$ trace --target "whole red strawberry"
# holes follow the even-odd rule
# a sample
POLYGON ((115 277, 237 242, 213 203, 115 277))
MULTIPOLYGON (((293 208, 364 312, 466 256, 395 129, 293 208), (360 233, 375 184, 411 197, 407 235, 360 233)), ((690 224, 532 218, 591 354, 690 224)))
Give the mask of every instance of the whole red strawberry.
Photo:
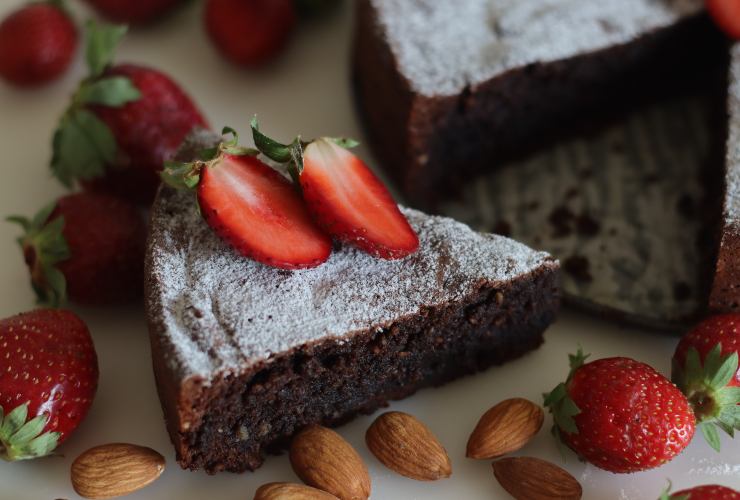
POLYGON ((24 234, 19 240, 31 277, 32 284, 42 302, 55 306, 63 302, 67 297, 79 303, 92 304, 105 304, 129 301, 140 296, 143 285, 143 267, 146 226, 136 206, 124 200, 108 195, 83 192, 66 196, 42 209, 33 219, 14 217, 8 219, 23 226, 24 234))
POLYGON ((294 28, 296 16, 293 0, 207 0, 204 15, 205 27, 211 39, 223 55, 234 63, 244 66, 259 66, 273 59, 285 46, 294 28))
POLYGON ((62 74, 69 66, 77 47, 78 39, 76 27, 63 8, 62 3, 58 0, 30 4, 12 13, 0 23, 0 75, 10 83, 20 86, 33 86, 49 82, 62 74))
POLYGON ((734 39, 740 39, 740 3, 736 0, 706 0, 706 8, 717 25, 730 37, 734 39))
POLYGON ((113 49, 127 28, 118 26, 99 26, 91 22, 88 26, 87 60, 92 74, 83 81, 73 97, 71 105, 64 114, 54 135, 51 167, 55 176, 67 186, 78 180, 88 190, 113 193, 141 203, 150 203, 159 184, 159 175, 164 161, 172 156, 184 138, 193 128, 206 126, 204 119, 189 97, 166 75, 153 69, 134 65, 111 65, 113 49))
POLYGON ((710 317, 701 323, 682 338, 677 347, 673 357, 672 379, 687 397, 693 408, 702 434, 713 448, 719 451, 720 441, 717 429, 721 429, 731 436, 740 428, 740 373, 738 367, 738 357, 740 350, 740 314, 733 313, 710 317))
POLYGON ((351 244, 376 257, 387 259, 400 259, 413 253, 419 248, 419 239, 387 189, 360 158, 348 151, 358 143, 350 139, 320 138, 306 143, 297 138, 289 145, 281 144, 260 133, 256 119, 252 120, 252 128, 255 144, 260 151, 272 160, 288 164, 287 168, 299 188, 314 219, 321 228, 336 239, 351 244))
POLYGON ((683 490, 670 494, 670 486, 661 496, 659 500, 740 500, 740 493, 730 488, 719 485, 703 485, 683 490))
POLYGON ((570 355, 571 370, 566 382, 560 384, 545 397, 545 405, 549 407, 555 421, 554 432, 581 457, 600 468, 617 473, 635 472, 659 466, 671 460, 689 444, 695 431, 695 418, 685 397, 672 383, 649 366, 628 358, 619 357, 602 359, 584 364, 586 358, 580 349, 576 355, 570 355))
POLYGON ((92 6, 101 14, 110 20, 115 22, 135 25, 146 24, 156 20, 184 2, 184 0, 86 0, 86 2, 92 6))
POLYGON ((223 130, 223 134, 233 133, 233 139, 222 142, 215 147, 200 152, 198 160, 186 163, 169 163, 163 174, 164 181, 177 188, 195 190, 200 211, 208 224, 219 236, 241 254, 264 264, 284 269, 296 269, 314 267, 326 261, 332 250, 331 239, 314 224, 300 195, 286 178, 256 157, 257 151, 239 147, 236 133, 228 127, 223 130))
POLYGON ((77 428, 88 412, 97 388, 98 374, 97 358, 90 334, 84 322, 71 311, 40 309, 0 320, 0 359, 4 360, 0 374, 0 457, 11 461, 35 458, 49 454, 77 428))

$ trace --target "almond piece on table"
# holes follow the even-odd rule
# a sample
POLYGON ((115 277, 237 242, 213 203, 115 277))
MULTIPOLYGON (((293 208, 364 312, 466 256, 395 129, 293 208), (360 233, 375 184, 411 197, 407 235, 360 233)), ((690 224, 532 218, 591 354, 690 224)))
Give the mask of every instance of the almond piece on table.
POLYGON ((505 400, 494 406, 483 414, 471 435, 467 444, 466 456, 475 459, 488 459, 495 458, 520 449, 532 439, 540 430, 543 424, 544 413, 541 407, 525 399, 519 398, 505 400))
POLYGON ((126 443, 111 443, 92 448, 82 453, 73 463, 71 467, 71 481, 76 492, 83 497, 93 499, 107 499, 127 495, 152 483, 161 475, 165 467, 165 458, 157 452, 149 448, 126 443))
POLYGON ((517 500, 579 500, 582 496, 582 488, 579 482, 569 473, 563 469, 547 461, 531 457, 513 457, 499 460, 493 463, 494 475, 503 488, 517 500))
POLYGON ((369 449, 384 465, 402 475, 414 479, 428 481, 449 477, 452 472, 450 460, 445 449, 426 425, 411 415, 401 412, 388 412, 379 416, 368 429, 366 433, 366 442, 369 449))
POLYGON ((254 496, 254 500, 337 500, 337 497, 324 491, 308 486, 299 484, 280 482, 274 482, 265 484, 258 488, 254 496))
POLYGON ((367 468, 361 458, 350 444, 334 431, 318 425, 311 425, 301 431, 294 437, 290 447, 289 456, 292 467, 299 478, 307 484, 330 493, 342 500, 365 500, 370 496, 371 488, 370 478, 367 468))

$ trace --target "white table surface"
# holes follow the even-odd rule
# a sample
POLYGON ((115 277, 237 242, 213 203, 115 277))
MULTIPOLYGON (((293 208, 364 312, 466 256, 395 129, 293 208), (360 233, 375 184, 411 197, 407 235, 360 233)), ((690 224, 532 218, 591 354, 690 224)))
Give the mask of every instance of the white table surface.
MULTIPOLYGON (((119 60, 150 64, 172 74, 198 102, 214 127, 231 124, 248 140, 248 120, 257 112, 266 131, 286 139, 299 131, 306 137, 322 134, 347 135, 363 139, 349 88, 348 63, 352 0, 330 19, 301 27, 283 57, 267 69, 252 72, 232 67, 213 51, 201 27, 201 2, 194 2, 159 25, 131 33, 121 47, 119 60)), ((70 463, 84 449, 107 442, 124 441, 152 447, 166 456, 168 466, 161 479, 128 499, 249 500, 260 484, 272 481, 297 481, 285 456, 269 458, 257 473, 208 475, 179 469, 166 432, 154 385, 143 308, 139 305, 122 308, 73 308, 88 322, 96 343, 101 372, 99 391, 86 421, 59 451, 63 456, 22 463, 0 463, 0 499, 77 499, 69 480, 70 463)), ((410 398, 391 404, 392 409, 410 412, 428 424, 448 450, 453 464, 452 478, 434 483, 421 483, 398 476, 382 466, 364 446, 364 432, 374 417, 361 417, 338 430, 364 457, 372 475, 373 499, 474 499, 509 498, 494 479, 489 461, 470 461, 463 456, 467 438, 482 412, 502 399, 519 395, 541 403, 541 394, 566 376, 566 353, 574 351, 579 342, 594 358, 621 355, 641 359, 667 375, 676 339, 665 335, 624 328, 576 312, 564 311, 558 322, 547 331, 545 346, 516 362, 434 389, 427 389, 410 398)), ((48 172, 50 136, 57 119, 84 68, 80 56, 76 64, 62 80, 40 90, 20 91, 0 84, 0 150, 2 154, 0 189, 0 214, 30 214, 64 191, 48 172)), ((723 453, 716 454, 698 437, 681 456, 657 470, 629 475, 614 475, 578 461, 570 452, 564 464, 547 429, 552 421, 547 417, 543 431, 520 452, 561 463, 583 483, 585 499, 656 499, 670 477, 676 488, 707 483, 720 483, 740 489, 740 438, 733 442, 723 436, 723 453)), ((34 300, 15 240, 17 228, 0 223, 0 317, 34 308, 34 300)), ((0 0, 0 16, 18 5, 21 0, 0 0)), ((89 14, 74 2, 75 12, 89 14)), ((364 147, 359 152, 371 158, 364 147)))

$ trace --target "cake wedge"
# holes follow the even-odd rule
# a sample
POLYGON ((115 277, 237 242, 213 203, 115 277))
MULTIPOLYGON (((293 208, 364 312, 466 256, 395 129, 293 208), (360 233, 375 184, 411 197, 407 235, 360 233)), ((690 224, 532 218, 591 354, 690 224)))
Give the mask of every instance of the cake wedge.
POLYGON ((421 239, 418 252, 399 260, 380 260, 350 246, 339 246, 325 264, 311 269, 288 271, 269 267, 238 255, 208 228, 193 203, 191 194, 162 187, 154 205, 146 265, 147 310, 155 375, 168 429, 182 467, 212 472, 253 470, 261 465, 266 453, 282 449, 294 433, 312 422, 335 426, 360 413, 369 413, 393 399, 404 398, 422 387, 437 385, 519 356, 541 345, 544 330, 554 320, 559 304, 558 263, 551 257, 502 236, 476 233, 461 223, 405 208, 401 210, 421 239))

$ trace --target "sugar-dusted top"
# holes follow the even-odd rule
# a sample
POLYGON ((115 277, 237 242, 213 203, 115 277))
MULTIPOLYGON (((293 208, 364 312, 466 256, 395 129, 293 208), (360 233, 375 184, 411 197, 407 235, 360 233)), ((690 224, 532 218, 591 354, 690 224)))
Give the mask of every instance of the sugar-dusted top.
POLYGON ((431 216, 409 209, 403 209, 420 238, 420 251, 404 259, 393 261, 376 259, 349 246, 336 250, 325 264, 310 270, 286 271, 271 268, 240 256, 218 239, 197 213, 191 194, 164 189, 153 209, 149 256, 149 314, 155 314, 164 343, 171 346, 167 354, 169 367, 182 377, 201 375, 207 380, 220 371, 239 371, 271 355, 326 337, 342 338, 353 332, 388 326, 396 320, 417 313, 421 307, 461 299, 484 281, 505 282, 543 266, 557 266, 552 258, 505 237, 476 233, 466 226, 451 219, 431 216))
POLYGON ((740 44, 735 44, 731 50, 731 57, 728 96, 728 113, 729 117, 727 147, 726 188, 724 204, 725 223, 725 230, 740 231, 740 44))
POLYGON ((378 22, 397 58, 400 70, 415 91, 428 96, 458 94, 467 84, 475 85, 508 70, 535 62, 549 62, 625 43, 652 31, 672 24, 702 10, 703 0, 476 0, 451 1, 440 0, 369 0, 376 10, 378 22))

